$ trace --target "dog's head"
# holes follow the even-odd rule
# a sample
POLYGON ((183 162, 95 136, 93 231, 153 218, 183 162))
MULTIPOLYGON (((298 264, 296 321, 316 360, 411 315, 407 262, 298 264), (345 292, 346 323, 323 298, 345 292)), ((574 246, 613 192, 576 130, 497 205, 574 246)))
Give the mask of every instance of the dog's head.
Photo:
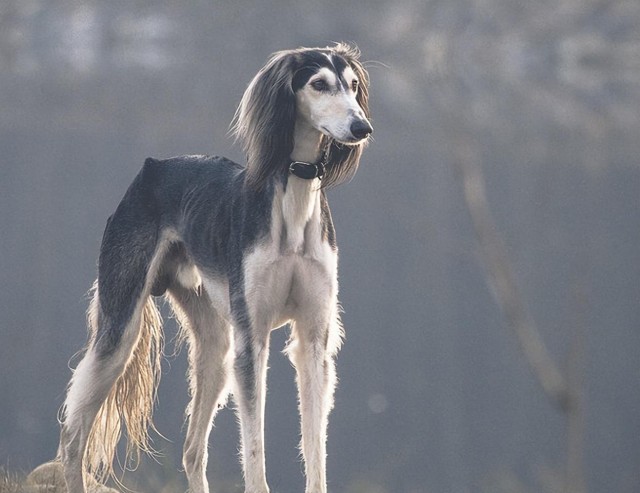
POLYGON ((296 119, 300 119, 323 134, 327 156, 326 171, 322 181, 323 187, 340 183, 350 178, 357 169, 362 151, 372 131, 369 110, 369 80, 367 72, 359 60, 359 51, 345 44, 339 44, 326 48, 303 48, 275 53, 253 79, 243 97, 234 120, 234 130, 237 137, 243 140, 248 159, 247 170, 249 182, 259 188, 269 176, 286 172, 293 147, 294 128, 296 119))
POLYGON ((337 48, 326 50, 310 50, 300 52, 296 60, 297 65, 292 78, 292 89, 295 94, 296 106, 296 117, 302 119, 329 138, 346 145, 358 145, 373 131, 368 119, 368 79, 363 67, 357 60, 355 52, 341 45, 337 48))

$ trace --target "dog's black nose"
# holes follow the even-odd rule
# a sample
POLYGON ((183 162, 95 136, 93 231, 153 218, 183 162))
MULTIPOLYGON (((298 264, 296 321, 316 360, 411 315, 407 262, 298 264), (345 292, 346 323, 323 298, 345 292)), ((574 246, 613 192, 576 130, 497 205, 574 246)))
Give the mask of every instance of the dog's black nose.
POLYGON ((359 140, 363 139, 373 132, 373 130, 371 126, 368 121, 364 120, 356 120, 351 124, 350 129, 351 132, 354 137, 359 140))

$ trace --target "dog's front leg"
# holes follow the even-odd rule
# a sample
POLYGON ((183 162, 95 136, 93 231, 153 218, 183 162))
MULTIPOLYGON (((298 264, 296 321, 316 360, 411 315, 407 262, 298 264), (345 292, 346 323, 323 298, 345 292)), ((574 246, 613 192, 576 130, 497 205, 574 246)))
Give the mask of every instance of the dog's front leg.
POLYGON ((245 484, 245 493, 269 493, 266 480, 264 442, 264 419, 266 384, 267 363, 269 351, 269 331, 258 334, 242 329, 235 329, 235 352, 234 371, 236 383, 234 398, 237 405, 241 431, 241 450, 245 484))
POLYGON ((336 376, 334 358, 340 336, 340 328, 336 313, 332 319, 325 318, 297 321, 293 327, 291 340, 287 352, 296 370, 299 399, 299 406, 301 421, 301 449, 304 457, 306 480, 306 493, 326 493, 326 434, 329 413, 333 405, 333 396, 336 383, 336 376))

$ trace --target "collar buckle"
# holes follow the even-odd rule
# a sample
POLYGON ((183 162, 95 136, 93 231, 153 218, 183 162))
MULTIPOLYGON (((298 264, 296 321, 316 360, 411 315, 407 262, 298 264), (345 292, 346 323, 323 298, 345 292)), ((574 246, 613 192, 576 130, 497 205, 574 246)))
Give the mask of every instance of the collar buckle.
POLYGON ((322 161, 316 164, 299 161, 292 161, 289 166, 289 172, 294 175, 300 178, 309 180, 312 179, 317 178, 321 179, 325 172, 325 166, 322 161))

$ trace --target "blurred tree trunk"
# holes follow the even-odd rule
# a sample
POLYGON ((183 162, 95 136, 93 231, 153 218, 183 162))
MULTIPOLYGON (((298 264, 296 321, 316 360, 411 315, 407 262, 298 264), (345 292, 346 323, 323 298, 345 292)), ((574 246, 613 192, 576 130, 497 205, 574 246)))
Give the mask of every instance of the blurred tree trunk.
MULTIPOLYGON (((483 173, 472 137, 466 136, 457 142, 454 164, 462 182, 465 204, 471 218, 480 249, 480 255, 485 268, 487 283, 507 321, 508 328, 512 330, 528 363, 549 401, 563 413, 567 421, 567 452, 566 467, 562 489, 566 493, 587 493, 584 475, 584 421, 583 398, 584 356, 584 323, 579 319, 573 326, 567 369, 563 374, 552 358, 533 319, 516 281, 506 248, 496 226, 487 200, 483 173)), ((579 289, 576 294, 579 304, 578 314, 583 313, 584 296, 579 289)))

